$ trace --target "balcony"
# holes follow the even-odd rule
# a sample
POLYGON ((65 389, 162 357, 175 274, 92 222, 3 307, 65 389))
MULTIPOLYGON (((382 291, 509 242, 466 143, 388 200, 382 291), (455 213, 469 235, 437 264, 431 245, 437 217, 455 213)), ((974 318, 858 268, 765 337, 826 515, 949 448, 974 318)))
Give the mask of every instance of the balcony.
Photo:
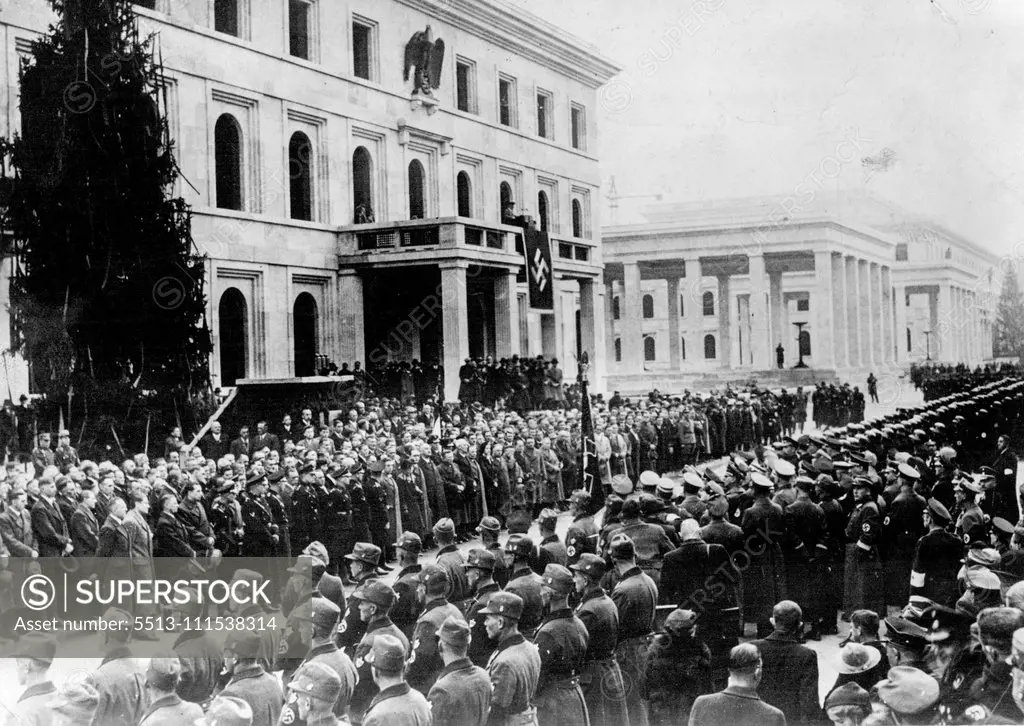
POLYGON ((479 263, 522 264, 522 230, 518 227, 494 224, 464 217, 447 217, 424 220, 396 221, 345 226, 340 229, 338 235, 340 264, 401 264, 406 261, 418 262, 428 257, 460 257, 479 263))

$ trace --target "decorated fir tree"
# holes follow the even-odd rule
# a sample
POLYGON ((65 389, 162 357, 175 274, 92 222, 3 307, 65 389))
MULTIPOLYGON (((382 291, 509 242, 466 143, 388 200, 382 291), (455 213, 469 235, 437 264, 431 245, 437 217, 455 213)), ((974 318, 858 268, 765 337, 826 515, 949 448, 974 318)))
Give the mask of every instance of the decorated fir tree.
POLYGON ((1003 282, 997 304, 996 317, 993 333, 994 353, 996 357, 1018 357, 1024 363, 1024 300, 1019 287, 1016 265, 1009 265, 1005 271, 1003 282))

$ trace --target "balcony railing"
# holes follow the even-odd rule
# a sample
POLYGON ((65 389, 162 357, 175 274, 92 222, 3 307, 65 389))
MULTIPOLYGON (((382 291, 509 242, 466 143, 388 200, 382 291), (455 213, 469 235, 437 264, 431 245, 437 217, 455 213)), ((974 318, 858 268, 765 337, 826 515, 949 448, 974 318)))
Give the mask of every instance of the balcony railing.
POLYGON ((461 246, 512 253, 522 250, 521 233, 520 228, 503 225, 495 225, 463 217, 446 218, 352 225, 342 228, 339 233, 340 253, 344 255, 373 251, 386 252, 420 248, 456 248, 461 246))

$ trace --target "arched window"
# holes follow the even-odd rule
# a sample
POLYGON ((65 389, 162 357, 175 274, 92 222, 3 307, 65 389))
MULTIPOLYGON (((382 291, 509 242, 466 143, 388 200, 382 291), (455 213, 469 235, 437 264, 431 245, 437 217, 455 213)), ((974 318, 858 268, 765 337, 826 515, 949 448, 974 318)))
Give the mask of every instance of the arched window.
POLYGON ((811 337, 809 331, 802 330, 799 335, 799 352, 800 356, 811 357, 811 337))
POLYGON ((514 208, 514 200, 511 187, 507 182, 501 182, 499 190, 500 196, 500 213, 502 223, 514 223, 514 219, 516 215, 514 208))
POLYGON ((706 316, 715 316, 715 307, 714 294, 709 291, 704 293, 702 297, 703 315, 706 316))
POLYGON ((646 336, 643 341, 644 353, 644 360, 649 362, 656 361, 656 342, 653 336, 646 336))
POLYGON ((309 292, 303 292, 296 298, 293 308, 294 334, 294 357, 295 375, 299 377, 316 375, 316 368, 318 317, 317 305, 314 297, 309 292))
POLYGON ((714 335, 709 334, 704 336, 703 344, 704 346, 704 359, 715 359, 717 356, 717 351, 716 340, 714 335))
POLYGON ((908 353, 912 351, 912 335, 911 330, 908 326, 906 329, 906 349, 908 353))
POLYGON ((410 219, 423 219, 425 216, 425 206, 424 185, 425 173, 422 165, 419 161, 414 159, 409 165, 408 172, 409 209, 410 219))
POLYGON ((654 317, 654 301, 652 295, 644 295, 642 299, 642 314, 644 319, 649 319, 654 317))
POLYGON ((247 373, 247 349, 248 336, 247 305, 243 294, 237 288, 231 287, 223 293, 219 303, 219 323, 218 332, 220 351, 221 384, 225 386, 233 386, 238 379, 245 378, 247 373))
POLYGON ((239 15, 238 0, 214 0, 214 30, 235 36, 239 36, 239 15))
POLYGON ((290 211, 291 218, 308 221, 312 220, 312 188, 311 184, 312 166, 312 149, 309 138, 303 132, 294 132, 289 142, 289 151, 290 211))
POLYGON ((622 358, 622 350, 621 339, 614 339, 614 354, 616 362, 621 362, 622 358))
POLYGON ((354 223, 363 223, 375 221, 373 206, 373 164, 371 155, 365 147, 359 145, 353 153, 352 166, 353 193, 354 223))
POLYGON ((214 141, 215 147, 215 160, 216 207, 225 209, 242 210, 242 147, 241 130, 236 120, 230 114, 223 114, 216 120, 214 141))
POLYGON ((548 197, 545 191, 540 191, 538 194, 538 225, 541 232, 548 232, 549 214, 548 197))
POLYGON ((583 219, 582 206, 579 200, 575 199, 572 202, 572 233, 574 238, 581 238, 584 236, 583 231, 583 219))
POLYGON ((620 298, 616 296, 617 297, 613 297, 612 304, 612 314, 614 320, 619 320, 621 316, 621 307, 620 298))
POLYGON ((472 202, 472 194, 471 181, 469 175, 464 171, 460 171, 457 176, 457 215, 463 217, 473 217, 472 202))

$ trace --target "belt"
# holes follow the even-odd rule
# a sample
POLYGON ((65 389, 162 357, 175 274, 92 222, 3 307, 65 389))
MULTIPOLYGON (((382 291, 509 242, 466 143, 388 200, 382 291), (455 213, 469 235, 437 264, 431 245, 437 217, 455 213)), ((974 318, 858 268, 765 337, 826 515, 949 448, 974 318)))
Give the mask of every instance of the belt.
POLYGON ((546 685, 546 688, 559 689, 572 689, 579 686, 580 680, 578 676, 572 676, 570 677, 556 680, 546 685))
POLYGON ((532 706, 527 709, 518 713, 506 715, 502 722, 506 726, 535 726, 537 723, 536 707, 532 706))

